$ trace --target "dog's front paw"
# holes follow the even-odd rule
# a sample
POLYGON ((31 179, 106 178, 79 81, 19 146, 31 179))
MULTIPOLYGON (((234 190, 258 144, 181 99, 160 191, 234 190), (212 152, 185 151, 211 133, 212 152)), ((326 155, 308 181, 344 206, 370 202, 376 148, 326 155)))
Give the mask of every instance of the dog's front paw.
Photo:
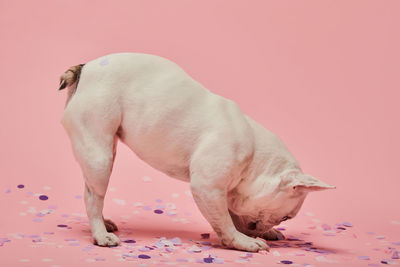
POLYGON ((94 236, 94 244, 99 246, 110 247, 117 246, 120 244, 120 240, 119 239, 115 234, 111 233, 101 233, 103 234, 98 234, 94 236))
POLYGON ((264 250, 269 251, 269 247, 266 242, 266 241, 260 238, 253 238, 246 235, 242 233, 239 232, 234 235, 234 238, 228 243, 224 242, 222 243, 228 247, 251 252, 257 252, 261 250, 264 250))
POLYGON ((272 227, 269 231, 264 234, 263 234, 262 238, 264 238, 266 240, 284 240, 285 238, 285 236, 279 231, 273 228, 272 227))
POLYGON ((107 232, 113 232, 118 231, 118 228, 116 224, 110 220, 108 219, 104 219, 104 222, 107 232))

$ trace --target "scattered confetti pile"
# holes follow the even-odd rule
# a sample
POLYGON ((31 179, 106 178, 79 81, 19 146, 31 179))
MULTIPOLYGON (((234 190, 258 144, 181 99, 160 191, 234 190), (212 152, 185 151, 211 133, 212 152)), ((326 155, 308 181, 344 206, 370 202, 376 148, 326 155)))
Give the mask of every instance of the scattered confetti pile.
MULTIPOLYGON (((285 235, 285 239, 274 241, 268 241, 270 252, 253 253, 231 250, 221 247, 219 240, 208 224, 202 217, 196 207, 189 191, 183 192, 173 192, 168 197, 133 199, 125 198, 116 192, 118 188, 110 188, 108 202, 113 211, 110 217, 119 227, 117 234, 121 240, 121 246, 110 248, 94 246, 81 195, 71 192, 70 199, 59 199, 50 186, 43 186, 46 193, 30 191, 30 185, 16 184, 14 188, 5 188, 2 193, 2 201, 8 203, 11 208, 7 211, 8 219, 0 230, 0 252, 2 256, 2 266, 89 266, 93 264, 108 266, 115 264, 121 265, 135 263, 139 266, 152 266, 167 265, 186 266, 202 264, 217 264, 229 266, 247 266, 251 264, 263 266, 281 266, 286 265, 310 267, 315 266, 373 266, 400 265, 400 236, 385 236, 379 233, 377 229, 363 229, 348 221, 323 222, 310 212, 301 212, 296 220, 299 224, 295 228, 282 225, 276 228, 285 235)), ((152 179, 146 175, 141 182, 148 184, 152 184, 152 179)))

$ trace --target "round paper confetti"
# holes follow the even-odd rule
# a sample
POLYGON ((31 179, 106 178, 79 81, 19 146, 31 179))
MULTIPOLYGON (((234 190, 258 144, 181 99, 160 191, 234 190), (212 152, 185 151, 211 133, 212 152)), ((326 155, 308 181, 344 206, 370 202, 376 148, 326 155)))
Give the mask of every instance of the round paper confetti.
POLYGON ((211 257, 206 257, 208 258, 204 258, 203 261, 206 263, 212 263, 213 262, 213 258, 211 257))
POLYGON ((20 184, 16 187, 19 188, 21 189, 25 187, 23 184, 20 184))
POLYGON ((163 212, 163 211, 159 209, 155 209, 157 210, 154 210, 154 213, 158 214, 162 214, 163 212))
POLYGON ((151 257, 147 255, 143 254, 141 254, 137 257, 143 259, 150 259, 151 257))
POLYGON ((39 198, 41 200, 48 200, 48 196, 44 195, 40 195, 39 198))
POLYGON ((126 240, 122 242, 126 243, 136 243, 136 241, 134 240, 126 240))
POLYGON ((282 264, 293 264, 293 262, 288 260, 284 260, 280 261, 282 264))

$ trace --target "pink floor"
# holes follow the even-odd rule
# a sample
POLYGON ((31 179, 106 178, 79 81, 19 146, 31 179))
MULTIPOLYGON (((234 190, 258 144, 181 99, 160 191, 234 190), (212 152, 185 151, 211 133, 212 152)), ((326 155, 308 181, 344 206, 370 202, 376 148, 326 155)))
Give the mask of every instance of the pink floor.
MULTIPOLYGON (((202 264, 222 264, 228 266, 246 266, 250 265, 271 266, 291 265, 296 266, 370 266, 399 265, 400 239, 399 233, 400 221, 383 222, 377 225, 354 223, 352 215, 343 220, 341 215, 332 215, 332 210, 313 210, 308 200, 297 218, 279 226, 288 239, 277 242, 269 242, 271 249, 269 253, 248 253, 221 248, 218 239, 198 210, 189 191, 186 183, 174 180, 149 169, 147 175, 145 166, 135 174, 129 176, 120 174, 129 170, 129 151, 120 145, 120 156, 127 160, 117 160, 106 202, 105 212, 106 218, 112 218, 119 226, 118 235, 123 242, 120 247, 110 248, 103 248, 93 245, 80 191, 79 176, 72 182, 74 190, 64 191, 56 181, 42 184, 22 179, 1 187, 1 209, 6 211, 1 225, 0 240, 1 266, 117 266, 128 265, 148 266, 167 265, 186 266, 202 264)), ((132 162, 140 167, 140 163, 133 157, 132 162)), ((318 193, 320 201, 324 200, 323 193, 318 193)))
POLYGON ((399 265, 400 239, 399 155, 400 147, 400 82, 399 78, 400 46, 400 2, 363 0, 333 1, 206 0, 198 1, 176 0, 102 0, 90 1, 68 0, 6 1, 0 0, 0 266, 49 267, 87 266, 156 265, 198 266, 202 264, 218 264, 228 266, 374 266, 399 265), (120 228, 118 234, 124 242, 119 248, 93 247, 82 198, 83 184, 80 169, 74 160, 68 138, 60 123, 66 96, 65 91, 57 92, 59 77, 67 68, 113 52, 140 52, 160 55, 173 60, 211 91, 235 101, 245 113, 281 137, 306 172, 338 189, 309 194, 297 217, 281 226, 287 240, 270 243, 271 252, 252 254, 220 248, 218 239, 198 210, 189 192, 188 184, 166 177, 139 160, 120 143, 105 207, 105 217, 114 220, 120 228))

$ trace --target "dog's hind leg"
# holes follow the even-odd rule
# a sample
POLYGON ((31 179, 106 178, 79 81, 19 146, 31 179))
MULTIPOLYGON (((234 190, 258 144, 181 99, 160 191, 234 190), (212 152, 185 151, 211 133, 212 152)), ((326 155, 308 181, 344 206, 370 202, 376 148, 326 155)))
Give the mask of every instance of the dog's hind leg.
POLYGON ((115 234, 106 231, 117 231, 116 225, 108 220, 105 221, 102 215, 104 199, 109 181, 115 156, 115 152, 117 140, 116 133, 120 123, 120 116, 119 111, 112 112, 112 109, 104 109, 88 105, 74 105, 74 99, 72 99, 64 113, 62 123, 70 137, 75 157, 79 163, 83 173, 85 184, 85 189, 84 196, 87 213, 95 244, 102 246, 116 246, 121 242, 115 234))

